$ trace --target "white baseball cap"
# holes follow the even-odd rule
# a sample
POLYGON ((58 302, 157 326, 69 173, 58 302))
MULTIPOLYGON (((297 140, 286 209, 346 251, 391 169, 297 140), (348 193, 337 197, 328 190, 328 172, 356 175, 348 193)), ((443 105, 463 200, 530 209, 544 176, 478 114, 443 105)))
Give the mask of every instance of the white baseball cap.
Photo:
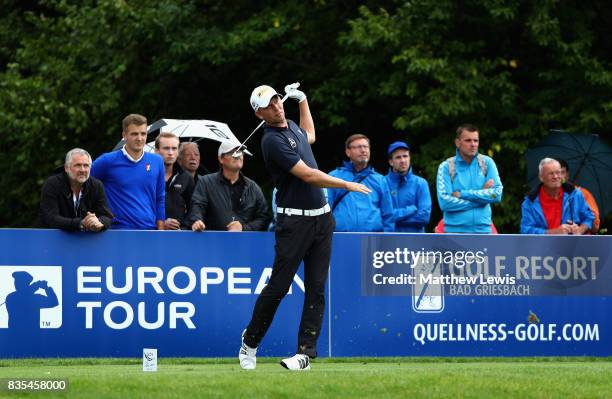
POLYGON ((231 152, 239 147, 240 147, 240 143, 237 143, 233 141, 224 141, 223 143, 222 141, 218 149, 218 157, 220 157, 224 154, 231 152))
POLYGON ((272 97, 277 96, 281 97, 275 90, 275 89, 267 85, 262 85, 255 88, 252 93, 250 99, 250 103, 252 107, 255 112, 260 108, 264 108, 268 106, 270 101, 272 97))

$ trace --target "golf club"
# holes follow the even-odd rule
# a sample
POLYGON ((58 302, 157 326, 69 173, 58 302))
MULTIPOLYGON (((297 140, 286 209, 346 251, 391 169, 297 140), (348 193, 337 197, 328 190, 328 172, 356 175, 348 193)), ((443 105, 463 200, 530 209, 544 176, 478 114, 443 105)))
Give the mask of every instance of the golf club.
MULTIPOLYGON (((234 158, 239 158, 241 155, 242 149, 245 148, 245 144, 256 131, 261 128, 265 121, 262 120, 240 145, 232 154, 233 159, 234 158)), ((286 92, 285 96, 282 97, 281 101, 283 104, 288 97, 290 93, 286 92)), ((300 85, 299 82, 291 85, 289 86, 293 89, 297 89, 300 85)))

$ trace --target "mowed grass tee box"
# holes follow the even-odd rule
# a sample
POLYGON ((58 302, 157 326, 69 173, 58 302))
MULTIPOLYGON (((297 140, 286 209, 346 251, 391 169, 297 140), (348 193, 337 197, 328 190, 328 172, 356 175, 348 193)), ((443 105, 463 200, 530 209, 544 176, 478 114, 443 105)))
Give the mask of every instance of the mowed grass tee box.
MULTIPOLYGON (((458 398, 546 398, 555 397, 606 398, 612 391, 612 359, 570 358, 344 358, 318 359, 312 362, 312 370, 305 372, 292 372, 280 367, 278 358, 258 358, 257 370, 251 371, 241 370, 236 359, 159 359, 157 373, 143 373, 141 359, 42 359, 0 360, 0 381, 12 379, 61 378, 68 380, 68 389, 54 392, 48 397, 93 398, 173 398, 206 397, 327 398, 349 397, 356 398, 458 398)), ((3 387, 0 391, 0 397, 13 396, 14 392, 9 392, 3 387)))

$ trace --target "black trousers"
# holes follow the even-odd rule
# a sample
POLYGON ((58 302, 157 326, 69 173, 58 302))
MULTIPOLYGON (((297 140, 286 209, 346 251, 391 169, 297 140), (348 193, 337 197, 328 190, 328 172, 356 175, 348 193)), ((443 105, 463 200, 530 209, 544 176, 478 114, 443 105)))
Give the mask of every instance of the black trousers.
POLYGON ((279 304, 287 293, 302 260, 304 265, 305 296, 298 336, 298 344, 297 353, 302 353, 314 358, 317 354, 316 347, 322 324, 325 308, 325 289, 331 253, 332 237, 335 226, 335 219, 330 212, 316 217, 278 214, 275 236, 275 256, 272 273, 269 282, 260 294, 255 304, 252 317, 245 334, 244 341, 249 347, 257 348, 271 324, 279 304))

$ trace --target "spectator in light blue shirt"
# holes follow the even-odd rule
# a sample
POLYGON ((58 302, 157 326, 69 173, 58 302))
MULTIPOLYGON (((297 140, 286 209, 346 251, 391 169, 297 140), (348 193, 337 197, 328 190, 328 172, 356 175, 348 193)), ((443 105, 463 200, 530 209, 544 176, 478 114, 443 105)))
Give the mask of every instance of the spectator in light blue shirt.
POLYGON ((491 225, 492 221, 491 204, 501 202, 503 188, 495 162, 490 157, 478 153, 479 143, 479 134, 477 126, 464 124, 457 129, 455 141, 456 149, 455 156, 449 158, 440 164, 437 175, 437 195, 439 204, 442 211, 446 233, 492 233, 491 225))
POLYGON ((398 141, 391 144, 388 149, 388 153, 390 168, 386 178, 389 187, 393 205, 393 217, 396 232, 406 232, 425 233, 425 226, 429 223, 432 203, 428 184, 426 180, 414 174, 411 167, 410 148, 405 142, 398 141))

